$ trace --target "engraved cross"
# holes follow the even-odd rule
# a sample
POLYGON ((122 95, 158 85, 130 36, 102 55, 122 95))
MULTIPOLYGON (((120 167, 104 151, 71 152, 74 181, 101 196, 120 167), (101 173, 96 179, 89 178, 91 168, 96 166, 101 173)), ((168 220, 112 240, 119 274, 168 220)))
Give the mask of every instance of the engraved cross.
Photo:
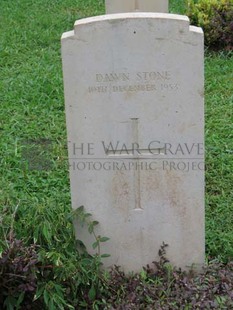
POLYGON ((117 157, 128 156, 131 158, 136 159, 136 169, 132 170, 134 171, 133 179, 134 187, 134 197, 135 205, 134 210, 143 210, 141 203, 141 181, 140 183, 141 175, 141 171, 139 163, 141 158, 141 155, 145 156, 146 155, 151 155, 155 154, 154 152, 155 150, 157 154, 162 154, 164 150, 164 147, 147 149, 144 148, 142 149, 139 148, 139 118, 131 118, 130 120, 132 136, 132 149, 120 150, 107 150, 106 154, 109 156, 117 157), (135 155, 135 151, 137 152, 135 155))

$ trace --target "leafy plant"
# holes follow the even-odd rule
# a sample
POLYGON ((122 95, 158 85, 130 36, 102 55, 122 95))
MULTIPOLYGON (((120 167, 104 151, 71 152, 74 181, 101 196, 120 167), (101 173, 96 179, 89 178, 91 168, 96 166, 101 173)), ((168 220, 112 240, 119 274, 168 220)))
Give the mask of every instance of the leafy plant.
POLYGON ((91 287, 90 288, 86 298, 87 302, 83 303, 83 305, 88 305, 88 300, 91 302, 95 300, 100 289, 101 285, 103 285, 103 277, 100 268, 102 264, 102 259, 111 256, 108 254, 101 254, 101 243, 106 242, 110 239, 103 236, 97 235, 95 231, 95 227, 99 224, 98 221, 91 221, 91 214, 85 211, 84 206, 81 206, 75 210, 71 214, 72 218, 79 222, 77 224, 87 227, 88 232, 93 235, 95 240, 93 244, 92 243, 92 248, 98 250, 94 256, 90 256, 81 240, 76 240, 79 246, 79 250, 81 248, 85 258, 82 260, 81 264, 84 265, 84 270, 89 267, 92 275, 91 287))
POLYGON ((179 310, 182 309, 186 310, 197 309, 231 309, 233 306, 233 264, 229 263, 225 265, 216 260, 208 263, 204 268, 202 274, 195 274, 192 270, 188 271, 183 271, 171 266, 166 258, 166 249, 167 245, 163 244, 159 252, 160 260, 151 264, 146 266, 140 274, 134 274, 126 275, 117 265, 111 272, 108 281, 108 291, 99 298, 109 306, 103 309, 119 310, 124 309, 134 310, 135 309, 161 309, 166 310, 175 309, 179 310))
MULTIPOLYGON (((101 258, 109 257, 111 255, 107 254, 101 254, 100 251, 101 243, 105 242, 111 239, 107 238, 109 237, 104 237, 96 234, 95 229, 95 227, 100 223, 97 221, 93 221, 90 219, 91 215, 90 213, 85 212, 84 206, 81 206, 75 210, 71 213, 71 216, 77 219, 80 225, 84 226, 85 225, 87 226, 88 232, 94 236, 95 241, 92 245, 93 249, 97 249, 97 252, 95 256, 101 258)), ((85 245, 79 240, 77 240, 81 246, 81 247, 85 247, 85 245)))
POLYGON ((57 213, 53 210, 52 214, 45 208, 39 208, 36 210, 17 206, 16 208, 3 209, 0 234, 3 238, 1 243, 2 249, 0 263, 0 306, 10 309, 21 309, 20 306, 29 307, 36 307, 37 304, 50 310, 57 309, 74 309, 75 306, 82 306, 92 304, 97 297, 104 283, 104 277, 100 270, 101 260, 105 255, 100 255, 100 246, 101 242, 106 242, 108 238, 95 235, 94 228, 98 223, 90 220, 90 214, 86 214, 83 206, 68 214, 68 212, 61 222, 61 209, 57 213), (96 239, 93 247, 97 249, 96 255, 91 256, 85 251, 77 252, 77 242, 74 237, 73 224, 74 219, 79 220, 80 225, 86 223, 89 233, 94 234, 96 239), (14 234, 20 235, 24 239, 19 241, 14 238, 14 234), (61 226, 51 225, 49 224, 58 220, 61 226), (28 218, 32 217, 32 211, 34 218, 33 222, 28 218), (36 242, 40 242, 40 246, 35 246, 36 242), (28 233, 24 235, 25 227, 28 233), (20 224, 24 223, 24 229, 20 224), (63 231, 59 230, 62 225, 63 231), (53 214, 53 218, 49 217, 53 214))
POLYGON ((21 306, 31 305, 37 286, 37 280, 36 273, 38 270, 38 257, 35 245, 25 246, 22 241, 14 238, 10 238, 7 242, 7 248, 4 250, 0 259, 0 305, 2 305, 8 309, 20 309, 21 306))
POLYGON ((209 47, 213 49, 218 49, 233 50, 233 0, 188 0, 188 7, 187 14, 190 19, 192 24, 202 27, 204 31, 205 37, 205 44, 209 47))

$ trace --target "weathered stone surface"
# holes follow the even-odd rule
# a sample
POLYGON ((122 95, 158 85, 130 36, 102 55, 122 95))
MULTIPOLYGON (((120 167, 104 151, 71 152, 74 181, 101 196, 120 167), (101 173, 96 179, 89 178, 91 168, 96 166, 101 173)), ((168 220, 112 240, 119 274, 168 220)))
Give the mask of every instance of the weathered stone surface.
POLYGON ((143 12, 160 12, 167 13, 168 11, 168 0, 105 0, 106 14, 118 13, 122 13, 138 11, 143 12))
MULTIPOLYGON (((120 265, 127 271, 137 271, 147 264, 158 258, 158 251, 163 241, 169 245, 167 256, 172 264, 184 268, 193 264, 200 268, 204 260, 204 156, 203 152, 204 134, 203 73, 203 34, 201 29, 191 26, 187 17, 160 13, 128 13, 89 18, 76 21, 74 31, 62 34, 62 49, 70 172, 72 203, 74 209, 83 205, 99 224, 96 228, 96 234, 109 237, 110 241, 102 244, 100 252, 111 254, 110 258, 105 258, 105 266, 120 265)), ((90 252, 94 253, 91 245, 96 239, 76 223, 76 236, 87 245, 90 252)))

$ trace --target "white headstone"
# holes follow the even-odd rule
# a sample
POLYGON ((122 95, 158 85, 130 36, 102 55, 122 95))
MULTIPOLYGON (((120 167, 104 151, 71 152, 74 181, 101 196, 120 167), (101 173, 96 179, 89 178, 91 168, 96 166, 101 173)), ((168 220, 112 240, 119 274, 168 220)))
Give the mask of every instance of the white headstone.
MULTIPOLYGON (((83 206, 99 224, 96 228, 96 235, 108 236, 111 240, 101 244, 101 252, 112 255, 104 260, 105 266, 120 265, 127 271, 137 271, 158 258, 158 251, 163 242, 168 244, 167 256, 172 264, 184 268, 194 265, 198 268, 204 263, 204 162, 203 145, 204 141, 203 62, 203 34, 200 28, 190 26, 188 18, 184 16, 158 13, 126 13, 122 14, 100 16, 80 20, 75 23, 74 31, 64 33, 62 39, 62 50, 68 142, 72 203, 73 209, 83 206)), ((96 239, 77 223, 76 228, 77 238, 82 240, 91 253, 95 253, 91 245, 96 239)))
POLYGON ((105 0, 106 14, 118 13, 131 12, 135 11, 146 12, 161 12, 165 13, 168 12, 168 0, 105 0))

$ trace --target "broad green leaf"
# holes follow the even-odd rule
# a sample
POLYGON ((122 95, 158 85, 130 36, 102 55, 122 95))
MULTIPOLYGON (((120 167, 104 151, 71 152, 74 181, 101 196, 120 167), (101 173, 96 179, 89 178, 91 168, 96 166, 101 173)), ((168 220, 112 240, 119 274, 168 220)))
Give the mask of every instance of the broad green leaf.
POLYGON ((90 213, 85 213, 84 216, 86 218, 92 216, 92 214, 90 213))
POLYGON ((54 303, 54 300, 51 298, 49 301, 48 308, 49 306, 49 310, 56 310, 54 303))
POLYGON ((83 258, 85 259, 81 259, 83 260, 81 261, 83 265, 90 265, 92 263, 92 259, 87 258, 83 258))
POLYGON ((98 247, 99 243, 99 241, 97 241, 92 244, 93 249, 96 249, 98 247))
POLYGON ((106 258, 112 256, 109 254, 103 254, 102 253, 101 258, 106 258))
POLYGON ((47 290, 45 288, 43 295, 44 301, 47 306, 49 303, 49 294, 47 290))
POLYGON ((100 242, 105 242, 111 239, 107 237, 100 237, 99 241, 100 239, 100 242))
POLYGON ((40 298, 44 290, 44 286, 43 286, 38 289, 37 290, 33 300, 35 301, 39 298, 40 298))
POLYGON ((94 225, 91 223, 88 228, 89 233, 92 234, 94 229, 94 225))
POLYGON ((23 300, 25 295, 25 292, 23 292, 19 295, 16 305, 17 309, 20 309, 17 307, 19 307, 23 300))
POLYGON ((96 291, 94 286, 93 285, 89 291, 88 296, 90 299, 91 300, 93 301, 95 299, 96 295, 96 291))
POLYGON ((84 209, 84 206, 81 206, 77 208, 74 212, 74 213, 80 211, 78 212, 82 211, 83 213, 84 209))
POLYGON ((44 236, 47 241, 50 241, 51 233, 50 235, 49 229, 47 225, 49 224, 47 223, 46 222, 43 226, 43 230, 42 228, 43 234, 44 236))

